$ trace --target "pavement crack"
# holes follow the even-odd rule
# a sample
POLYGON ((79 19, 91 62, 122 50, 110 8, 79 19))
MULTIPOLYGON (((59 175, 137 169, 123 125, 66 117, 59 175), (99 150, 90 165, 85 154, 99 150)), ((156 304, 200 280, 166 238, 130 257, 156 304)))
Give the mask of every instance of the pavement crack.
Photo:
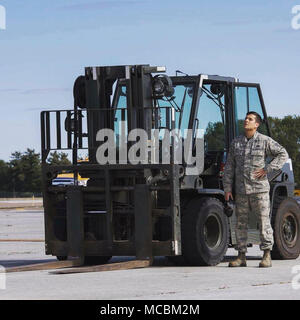
POLYGON ((264 283, 252 284, 251 286, 255 287, 260 286, 276 285, 277 284, 288 284, 292 282, 290 281, 282 281, 278 283, 273 283, 269 282, 271 283, 267 282, 269 283, 264 283))
POLYGON ((265 286, 275 284, 273 283, 260 283, 258 284, 254 284, 250 285, 255 287, 258 286, 265 286))

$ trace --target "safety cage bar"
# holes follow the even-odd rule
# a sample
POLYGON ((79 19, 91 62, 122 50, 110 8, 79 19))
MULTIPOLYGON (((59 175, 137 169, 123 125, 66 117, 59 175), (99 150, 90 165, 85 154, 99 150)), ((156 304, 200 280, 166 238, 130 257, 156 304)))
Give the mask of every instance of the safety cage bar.
MULTIPOLYGON (((65 110, 56 110, 42 111, 40 116, 41 130, 41 146, 42 162, 45 163, 50 151, 62 150, 72 150, 72 154, 73 164, 77 164, 77 160, 78 150, 89 150, 89 153, 95 154, 97 148, 99 147, 100 143, 96 141, 96 135, 98 130, 106 128, 112 129, 118 132, 120 121, 124 121, 129 125, 128 112, 126 108, 94 109, 65 110)), ((136 114, 141 123, 146 121, 145 112, 151 113, 151 125, 153 129, 167 129, 171 130, 175 128, 175 121, 172 117, 172 107, 166 106, 161 107, 147 107, 142 109, 138 109, 136 114)))

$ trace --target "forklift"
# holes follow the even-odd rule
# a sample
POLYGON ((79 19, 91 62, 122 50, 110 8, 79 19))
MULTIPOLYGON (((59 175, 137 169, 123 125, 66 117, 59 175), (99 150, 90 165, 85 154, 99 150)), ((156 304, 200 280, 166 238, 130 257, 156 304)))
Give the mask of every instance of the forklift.
MULTIPOLYGON (((155 256, 166 256, 175 263, 181 259, 188 265, 214 266, 222 261, 228 248, 236 245, 235 229, 236 221, 235 211, 229 218, 226 214, 227 204, 224 199, 222 179, 226 157, 231 141, 243 132, 243 121, 248 111, 255 111, 261 115, 263 121, 259 129, 261 133, 271 136, 260 84, 240 82, 237 78, 206 74, 188 75, 178 71, 175 76, 167 75, 165 67, 144 65, 86 67, 84 75, 78 77, 74 84, 74 106, 72 110, 41 111, 41 140, 42 172, 46 254, 56 256, 61 262, 77 256, 85 264, 105 264, 114 256, 134 256, 139 261, 147 261, 150 266, 155 256), (146 160, 133 162, 123 160, 124 151, 130 153, 135 143, 129 137, 134 129, 143 129, 148 138, 147 154, 155 142, 158 147, 157 160, 150 156, 146 160), (176 145, 184 145, 187 138, 186 129, 190 132, 190 150, 183 148, 182 152, 189 151, 192 156, 199 155, 195 170, 191 170, 192 165, 183 156, 181 162, 176 161, 175 153, 176 145), (51 151, 69 152, 72 159, 72 165, 51 165, 46 161, 51 151), (61 186, 52 184, 57 176, 68 173, 74 174, 74 184, 61 186), (102 157, 109 159, 110 145, 115 145, 115 161, 99 161, 98 154, 106 148, 102 157), (114 134, 112 142, 108 142, 109 137, 99 138, 104 129, 114 134), (88 180, 85 186, 78 182, 78 176, 88 180), (166 153, 163 143, 167 140, 171 143, 166 153), (169 155, 169 161, 163 161, 163 152, 169 155), (80 160, 83 151, 87 160, 80 160), (153 140, 153 131, 158 132, 153 140), (171 132, 178 132, 174 135, 166 135, 171 132)), ((269 177, 271 206, 270 215, 274 232, 275 243, 272 253, 274 259, 296 259, 300 252, 300 208, 294 197, 294 178, 290 159, 280 171, 271 173, 269 177)), ((258 222, 252 215, 249 219, 248 241, 250 246, 260 243, 258 222)), ((138 160, 142 152, 138 150, 135 154, 138 160)))

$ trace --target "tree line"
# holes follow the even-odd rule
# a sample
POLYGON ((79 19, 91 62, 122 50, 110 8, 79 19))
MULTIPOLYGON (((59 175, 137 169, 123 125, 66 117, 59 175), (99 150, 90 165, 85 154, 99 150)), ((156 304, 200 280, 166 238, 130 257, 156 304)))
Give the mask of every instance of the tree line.
MULTIPOLYGON (((0 160, 0 179, 1 183, 0 188, 0 193, 7 192, 13 193, 18 192, 24 192, 41 193, 41 165, 40 154, 35 152, 35 150, 28 148, 24 153, 17 151, 11 154, 11 159, 7 162, 0 160)), ((286 148, 292 161, 295 179, 297 184, 296 188, 300 189, 300 116, 287 116, 281 119, 274 117, 269 117, 269 122, 273 139, 277 141, 286 148)), ((49 154, 48 164, 67 165, 71 164, 66 153, 56 151, 49 154)))
MULTIPOLYGON (((41 163, 40 154, 36 153, 34 149, 28 149, 22 153, 18 151, 11 154, 11 159, 8 163, 0 159, 0 178, 1 184, 0 189, 0 193, 25 193, 23 192, 40 193, 41 191, 42 182, 41 167, 41 163)), ((50 164, 63 165, 67 165, 72 163, 68 160, 68 155, 62 152, 61 153, 55 152, 51 152, 47 161, 50 164)))

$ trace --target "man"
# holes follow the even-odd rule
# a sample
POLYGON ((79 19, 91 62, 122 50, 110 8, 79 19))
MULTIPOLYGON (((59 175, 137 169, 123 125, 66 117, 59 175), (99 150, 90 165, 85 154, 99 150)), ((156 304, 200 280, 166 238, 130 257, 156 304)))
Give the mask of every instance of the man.
POLYGON ((288 159, 288 155, 285 149, 271 138, 257 132, 257 130, 262 120, 258 113, 250 111, 248 112, 244 121, 244 135, 239 136, 232 141, 229 152, 224 171, 223 183, 226 201, 235 199, 236 206, 236 215, 237 219, 236 230, 237 249, 239 253, 237 258, 229 263, 229 267, 245 267, 246 263, 248 220, 248 215, 250 212, 258 217, 260 233, 260 249, 264 251, 263 258, 259 265, 261 267, 271 267, 272 265, 270 253, 274 244, 273 236, 273 232, 270 221, 270 203, 269 194, 270 186, 266 174, 272 171, 281 169, 284 164, 288 159), (267 156, 271 156, 273 160, 267 164, 266 161, 267 156), (233 185, 235 188, 235 195, 233 198, 233 185))

